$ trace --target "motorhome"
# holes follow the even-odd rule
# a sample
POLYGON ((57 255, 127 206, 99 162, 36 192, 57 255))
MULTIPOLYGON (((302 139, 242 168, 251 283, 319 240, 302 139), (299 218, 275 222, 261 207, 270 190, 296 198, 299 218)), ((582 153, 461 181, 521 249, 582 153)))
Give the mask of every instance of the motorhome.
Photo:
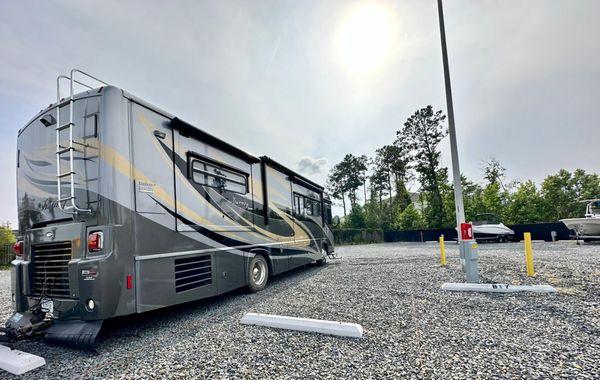
POLYGON ((264 289, 270 277, 310 263, 323 264, 334 249, 331 225, 331 203, 323 187, 266 156, 254 156, 172 115, 121 89, 100 81, 99 86, 88 85, 97 78, 74 69, 69 75, 57 78, 57 101, 41 111, 18 132, 17 171, 19 230, 22 239, 16 244, 17 258, 12 264, 12 296, 16 312, 3 331, 15 339, 43 324, 45 338, 80 347, 92 346, 103 320, 219 295, 247 285, 253 292, 264 289), (61 97, 61 83, 69 86, 68 96, 61 97), (83 85, 88 89, 77 94, 74 88, 83 85))

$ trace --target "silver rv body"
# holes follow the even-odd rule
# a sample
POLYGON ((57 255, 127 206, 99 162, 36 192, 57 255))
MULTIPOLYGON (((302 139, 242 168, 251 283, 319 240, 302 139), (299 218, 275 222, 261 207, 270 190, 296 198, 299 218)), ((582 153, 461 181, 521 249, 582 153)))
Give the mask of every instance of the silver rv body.
POLYGON ((255 157, 113 86, 103 86, 61 100, 39 113, 18 134, 17 186, 18 190, 19 230, 23 240, 23 255, 12 264, 12 289, 15 310, 22 315, 42 301, 52 303, 51 317, 57 321, 96 322, 109 318, 141 312, 221 294, 248 285, 250 260, 259 254, 268 262, 270 276, 322 259, 334 249, 330 225, 331 205, 322 187, 266 157, 255 157), (101 248, 92 252, 88 249, 88 238, 98 232, 102 238, 101 248))

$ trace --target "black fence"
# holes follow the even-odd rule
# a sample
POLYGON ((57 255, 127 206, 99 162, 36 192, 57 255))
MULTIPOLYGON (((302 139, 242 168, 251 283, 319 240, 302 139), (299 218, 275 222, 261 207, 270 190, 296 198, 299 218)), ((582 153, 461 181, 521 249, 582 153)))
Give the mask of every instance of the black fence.
MULTIPOLYGON (((556 233, 556 240, 570 240, 570 230, 562 223, 539 223, 535 224, 530 224, 508 225, 515 232, 514 241, 523 240, 523 233, 527 232, 531 233, 532 240, 537 240, 552 241, 552 230, 556 233)), ((397 231, 384 231, 384 242, 394 242, 405 241, 410 242, 433 241, 437 241, 442 234, 446 240, 457 240, 457 231, 454 229, 425 229, 423 230, 397 231)))
POLYGON ((512 229, 515 233, 515 237, 522 241, 524 232, 530 232, 532 240, 537 240, 552 241, 552 231, 556 232, 556 240, 567 240, 571 239, 571 231, 562 223, 559 222, 555 223, 545 223, 529 224, 509 225, 508 227, 512 229))
POLYGON ((352 244, 369 243, 379 243, 384 242, 384 234, 383 230, 375 229, 334 229, 334 240, 336 245, 352 244))
POLYGON ((0 247, 0 266, 8 266, 15 257, 15 255, 13 249, 13 244, 4 244, 6 245, 0 247))
POLYGON ((384 242, 396 242, 401 241, 414 242, 437 241, 441 235, 444 235, 445 240, 453 240, 457 239, 457 233, 455 229, 426 229, 422 230, 416 230, 394 231, 385 231, 384 236, 384 242))

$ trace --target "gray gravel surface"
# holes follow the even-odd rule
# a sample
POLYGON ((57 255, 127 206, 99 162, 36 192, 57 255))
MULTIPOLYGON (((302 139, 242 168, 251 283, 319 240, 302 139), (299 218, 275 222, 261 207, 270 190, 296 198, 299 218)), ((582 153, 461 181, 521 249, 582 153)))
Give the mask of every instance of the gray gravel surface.
MULTIPOLYGON (((536 278, 528 278, 525 274, 523 245, 518 243, 480 245, 482 279, 486 281, 519 284, 549 283, 559 289, 558 295, 445 293, 440 290, 441 283, 462 281, 456 244, 447 244, 448 267, 439 267, 437 244, 395 243, 339 247, 340 258, 325 267, 309 267, 275 278, 265 291, 255 294, 237 291, 219 298, 193 303, 109 322, 102 333, 97 354, 32 342, 20 343, 17 348, 45 357, 48 364, 22 378, 182 378, 432 378, 447 379, 480 378, 600 378, 600 245, 577 246, 571 242, 534 243, 536 278), (241 325, 238 321, 247 311, 361 323, 365 330, 364 338, 359 340, 241 325)), ((0 319, 5 320, 10 314, 9 271, 0 271, 0 319)), ((10 377, 2 371, 0 377, 10 377)))

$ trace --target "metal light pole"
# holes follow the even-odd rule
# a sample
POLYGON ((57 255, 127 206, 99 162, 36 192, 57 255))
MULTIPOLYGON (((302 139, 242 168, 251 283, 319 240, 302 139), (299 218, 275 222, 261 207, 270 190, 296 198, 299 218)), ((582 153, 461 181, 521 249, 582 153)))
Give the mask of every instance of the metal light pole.
POLYGON ((456 217, 458 238, 461 264, 466 275, 467 282, 479 282, 478 269, 478 256, 476 250, 476 245, 473 240, 463 240, 461 237, 461 223, 465 222, 462 188, 457 146, 451 86, 447 52, 445 31, 442 0, 437 0, 440 30, 442 54, 445 84, 450 143, 453 174, 456 217))

